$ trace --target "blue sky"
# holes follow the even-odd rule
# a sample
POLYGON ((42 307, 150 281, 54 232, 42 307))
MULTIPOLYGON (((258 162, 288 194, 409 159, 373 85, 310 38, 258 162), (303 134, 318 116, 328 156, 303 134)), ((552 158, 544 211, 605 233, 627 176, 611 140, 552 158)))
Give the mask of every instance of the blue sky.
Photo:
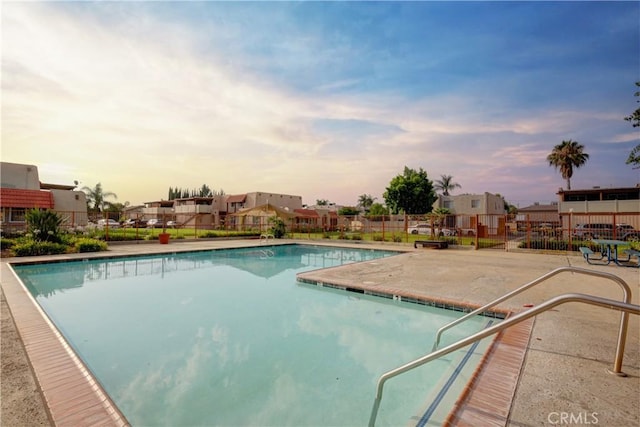
POLYGON ((640 4, 636 2, 113 2, 3 3, 2 7, 2 161, 37 164, 43 182, 93 186, 99 182, 122 202, 139 203, 166 198, 169 186, 195 188, 205 184, 229 194, 262 191, 301 195, 305 204, 322 199, 353 206, 361 194, 369 194, 381 201, 386 185, 407 166, 424 169, 432 181, 449 174, 463 187, 453 194, 492 192, 519 206, 553 201, 564 180, 545 160, 554 145, 570 138, 582 143, 591 159, 573 174, 572 188, 633 186, 640 181, 640 171, 624 164, 630 150, 640 142, 640 131, 622 119, 637 108, 634 83, 640 79, 640 4))

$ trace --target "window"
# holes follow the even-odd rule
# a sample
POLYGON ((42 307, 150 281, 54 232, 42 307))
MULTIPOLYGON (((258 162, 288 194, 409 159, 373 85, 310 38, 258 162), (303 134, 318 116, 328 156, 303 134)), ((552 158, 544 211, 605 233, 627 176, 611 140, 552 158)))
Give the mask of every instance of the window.
POLYGON ((27 220, 25 219, 26 209, 24 208, 11 208, 10 211, 10 216, 9 221, 12 222, 24 222, 27 220))
POLYGON ((471 207, 474 208, 479 208, 480 206, 480 200, 478 199, 472 199, 471 202, 471 207))
POLYGON ((453 207, 453 201, 449 200, 445 200, 443 206, 444 208, 448 209, 452 209, 453 207))

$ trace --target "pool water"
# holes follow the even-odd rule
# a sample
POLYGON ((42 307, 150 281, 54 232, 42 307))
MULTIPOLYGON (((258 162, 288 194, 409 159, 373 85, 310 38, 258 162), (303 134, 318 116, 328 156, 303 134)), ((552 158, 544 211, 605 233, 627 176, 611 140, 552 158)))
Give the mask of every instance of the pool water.
MULTIPOLYGON (((367 425, 379 375, 431 351, 435 330, 463 314, 457 312, 295 282, 297 272, 390 256, 393 252, 296 245, 278 246, 182 253, 160 256, 117 258, 16 266, 16 273, 133 426, 249 426, 360 426, 367 425)), ((455 393, 435 411, 431 406, 470 351, 461 351, 388 381, 376 425, 437 425, 457 398, 455 393)), ((483 328, 490 319, 479 317, 451 330, 446 337, 447 343, 483 328)), ((482 351, 473 350, 476 361, 482 351)))

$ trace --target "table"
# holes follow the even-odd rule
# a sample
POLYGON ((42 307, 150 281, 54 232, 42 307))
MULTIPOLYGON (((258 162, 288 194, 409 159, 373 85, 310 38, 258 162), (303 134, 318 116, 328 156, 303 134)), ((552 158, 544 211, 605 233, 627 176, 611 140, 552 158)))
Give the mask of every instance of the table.
POLYGON ((602 247, 606 247, 606 252, 602 251, 604 256, 606 254, 608 262, 607 263, 613 262, 620 266, 628 266, 620 262, 624 261, 629 261, 627 260, 620 260, 618 257, 618 245, 627 245, 627 242, 619 240, 601 239, 593 239, 594 243, 602 247))

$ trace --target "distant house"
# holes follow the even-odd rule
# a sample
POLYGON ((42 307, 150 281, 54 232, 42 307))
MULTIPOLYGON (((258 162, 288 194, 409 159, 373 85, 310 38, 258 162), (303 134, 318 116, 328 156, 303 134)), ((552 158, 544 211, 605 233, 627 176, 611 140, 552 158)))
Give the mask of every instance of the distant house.
POLYGON ((37 167, 33 165, 1 162, 0 167, 1 182, 0 187, 0 220, 4 231, 22 230, 26 227, 25 215, 27 210, 35 208, 44 209, 50 209, 59 213, 64 221, 64 225, 70 227, 83 226, 87 224, 87 205, 85 192, 76 191, 74 185, 65 185, 41 183, 37 167))
MULTIPOLYGON (((498 233, 505 228, 504 218, 499 216, 506 213, 504 199, 500 196, 486 192, 482 194, 442 195, 438 195, 437 199, 432 206, 433 209, 442 208, 448 209, 452 215, 455 215, 455 224, 448 223, 447 226, 469 231, 477 229, 482 230, 487 229, 494 233, 498 233)), ((447 220, 452 221, 453 217, 447 220)), ((480 236, 485 232, 481 231, 480 236)))
POLYGON ((558 203, 544 204, 534 203, 533 205, 523 208, 518 209, 516 221, 519 225, 527 222, 544 223, 548 223, 556 226, 560 226, 560 218, 558 210, 558 203))
POLYGON ((206 229, 212 229, 220 227, 232 228, 239 224, 241 217, 243 222, 252 221, 245 215, 237 216, 233 215, 260 206, 271 206, 284 211, 293 211, 302 207, 301 196, 262 192, 253 192, 244 194, 228 195, 221 195, 209 197, 192 197, 169 200, 164 200, 148 202, 140 209, 133 210, 126 215, 131 218, 141 217, 148 220, 154 218, 175 221, 179 226, 184 227, 206 229))

